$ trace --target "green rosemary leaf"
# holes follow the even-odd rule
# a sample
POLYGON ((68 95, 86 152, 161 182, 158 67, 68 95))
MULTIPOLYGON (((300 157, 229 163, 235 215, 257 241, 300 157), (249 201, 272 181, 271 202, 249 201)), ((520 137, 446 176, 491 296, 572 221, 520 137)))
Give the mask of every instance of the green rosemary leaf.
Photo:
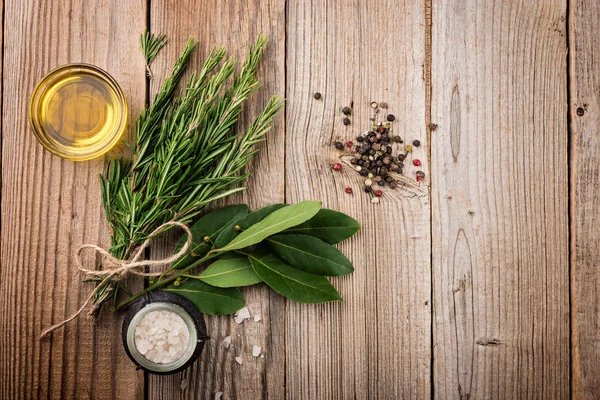
POLYGON ((142 52, 146 61, 146 65, 149 66, 156 57, 158 53, 167 42, 167 36, 164 34, 160 34, 156 35, 147 31, 143 34, 142 34, 140 39, 141 43, 142 52))

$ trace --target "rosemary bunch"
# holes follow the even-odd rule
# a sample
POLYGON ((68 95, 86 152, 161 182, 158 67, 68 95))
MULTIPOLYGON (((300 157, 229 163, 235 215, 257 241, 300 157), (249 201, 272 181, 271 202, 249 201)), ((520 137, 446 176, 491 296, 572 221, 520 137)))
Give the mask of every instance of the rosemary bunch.
MULTIPOLYGON (((236 75, 236 60, 226 57, 225 48, 213 48, 200 70, 192 75, 180 93, 175 92, 182 78, 190 57, 197 45, 195 40, 190 38, 169 76, 164 82, 152 105, 143 111, 137 120, 135 142, 130 147, 133 153, 133 160, 117 159, 111 161, 101 179, 102 197, 107 220, 112 230, 111 254, 121 259, 127 259, 135 248, 145 241, 153 230, 166 223, 173 221, 189 224, 211 202, 245 189, 240 185, 248 175, 246 168, 256 150, 255 145, 264 140, 274 116, 284 103, 277 97, 272 97, 260 114, 244 132, 235 128, 246 99, 260 87, 256 73, 266 40, 260 36, 249 52, 247 58, 236 75)), ((96 305, 109 296, 96 299, 96 305)), ((166 38, 159 36, 163 45, 166 38)))

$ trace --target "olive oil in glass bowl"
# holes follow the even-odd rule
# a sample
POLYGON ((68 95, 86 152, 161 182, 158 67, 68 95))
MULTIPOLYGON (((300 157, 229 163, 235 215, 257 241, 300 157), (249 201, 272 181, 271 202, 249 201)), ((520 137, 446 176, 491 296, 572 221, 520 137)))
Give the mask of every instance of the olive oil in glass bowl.
POLYGON ((83 161, 98 157, 109 151, 121 138, 126 128, 128 109, 124 95, 118 84, 108 73, 97 67, 86 64, 69 64, 53 70, 38 83, 33 92, 30 101, 29 118, 36 137, 47 150, 60 157, 74 161, 83 161))

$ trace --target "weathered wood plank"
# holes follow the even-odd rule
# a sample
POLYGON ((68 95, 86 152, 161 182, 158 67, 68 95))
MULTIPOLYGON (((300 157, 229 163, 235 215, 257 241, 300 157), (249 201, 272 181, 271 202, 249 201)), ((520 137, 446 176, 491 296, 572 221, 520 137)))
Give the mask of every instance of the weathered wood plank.
MULTIPOLYGON (((284 300, 262 285, 243 290, 251 315, 262 314, 261 322, 247 321, 241 325, 236 325, 231 316, 206 316, 207 326, 212 339, 207 345, 199 362, 183 373, 168 377, 148 376, 148 398, 213 398, 216 392, 223 392, 223 399, 283 398, 284 385, 284 300), (262 347, 265 358, 254 358, 251 354, 254 344, 262 347), (233 337, 232 347, 226 350, 221 342, 228 334, 233 337), (235 356, 243 357, 243 365, 237 365, 235 356)), ((155 94, 162 79, 170 69, 188 37, 192 35, 201 41, 190 66, 191 71, 200 65, 214 44, 225 46, 233 56, 244 59, 250 46, 261 32, 270 36, 259 72, 263 87, 252 98, 239 126, 243 129, 259 112, 272 94, 284 95, 285 25, 284 2, 279 0, 255 2, 205 0, 200 2, 187 0, 178 2, 177 8, 167 1, 152 1, 151 24, 153 32, 166 32, 169 36, 169 42, 153 64, 154 80, 151 85, 151 95, 155 94)), ((253 163, 253 174, 248 183, 248 190, 244 195, 228 199, 229 204, 245 202, 253 209, 284 201, 284 120, 282 112, 276 119, 267 141, 260 146, 260 153, 253 163)), ((152 249, 153 258, 173 253, 173 243, 152 249)))
MULTIPOLYGON (((370 127, 371 101, 386 101, 389 105, 388 112, 396 115, 395 130, 407 140, 419 139, 423 144, 412 156, 420 158, 427 174, 426 112, 425 99, 425 4, 420 2, 353 2, 327 1, 289 1, 287 27, 287 93, 288 103, 286 125, 286 200, 292 203, 308 199, 323 200, 324 206, 344 211, 362 223, 362 232, 339 247, 354 263, 356 270, 352 275, 332 280, 344 298, 343 302, 316 306, 288 302, 286 320, 286 394, 289 399, 408 398, 427 398, 430 393, 430 212, 427 180, 419 187, 385 191, 380 204, 372 204, 368 195, 363 192, 363 178, 347 167, 341 172, 332 172, 331 165, 339 160, 339 153, 331 146, 336 139, 352 140, 370 127), (341 108, 353 104, 352 125, 345 127, 342 122, 341 108), (343 193, 346 185, 355 189, 352 196, 343 193), (322 100, 313 99, 314 92, 322 93, 322 100)), ((413 185, 415 169, 411 166, 406 169, 413 185)))
POLYGON ((598 225, 598 210, 600 206, 600 195, 598 191, 600 144, 598 133, 600 126, 600 67, 597 60, 597 36, 600 29, 600 10, 594 2, 579 0, 570 2, 569 18, 570 34, 569 53, 570 61, 571 159, 571 193, 572 216, 571 231, 572 345, 573 399, 600 399, 600 297, 597 292, 600 285, 600 257, 598 225))
POLYGON ((566 1, 433 1, 432 48, 432 122, 438 125, 431 135, 434 305, 434 393, 436 398, 569 398, 569 308, 567 170, 566 1))
POLYGON ((89 398, 142 397, 144 376, 137 373, 125 354, 120 343, 120 319, 106 313, 97 325, 85 317, 52 334, 52 338, 40 342, 38 338, 41 330, 73 313, 87 295, 90 286, 81 287, 72 258, 73 249, 86 242, 108 245, 108 234, 102 210, 98 174, 103 170, 104 158, 80 164, 62 160, 44 151, 32 134, 27 119, 28 99, 35 83, 52 68, 70 62, 89 62, 104 68, 121 83, 133 115, 138 114, 145 95, 143 61, 138 46, 138 35, 145 27, 145 1, 120 2, 86 1, 69 4, 30 0, 5 2, 3 107, 2 132, 2 278, 0 282, 1 337, 2 341, 0 376, 2 398, 89 398))

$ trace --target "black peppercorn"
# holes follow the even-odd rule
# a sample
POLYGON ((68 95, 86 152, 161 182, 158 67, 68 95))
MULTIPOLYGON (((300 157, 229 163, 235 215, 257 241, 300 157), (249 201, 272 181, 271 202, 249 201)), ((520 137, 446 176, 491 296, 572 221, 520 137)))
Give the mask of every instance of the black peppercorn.
POLYGON ((390 182, 389 185, 390 189, 396 189, 397 186, 395 182, 390 182))
POLYGON ((376 143, 377 144, 373 144, 372 149, 376 150, 376 151, 380 150, 381 146, 380 144, 376 143))
POLYGON ((390 183, 394 181, 394 179, 390 176, 389 175, 385 177, 385 181, 388 183, 390 183))
POLYGON ((339 142, 335 142, 334 145, 337 148, 335 149, 342 150, 344 148, 344 144, 338 141, 339 142))
POLYGON ((364 137, 360 136, 358 136, 357 138, 356 136, 356 141, 360 143, 361 143, 365 140, 364 137))
POLYGON ((383 164, 388 165, 391 163, 390 157, 384 157, 383 160, 383 164))
POLYGON ((382 167, 383 165, 383 161, 379 160, 376 162, 376 166, 378 167, 382 167))
POLYGON ((345 118, 342 120, 344 125, 349 125, 351 122, 349 118, 345 118))
POLYGON ((352 165, 356 165, 357 163, 357 159, 353 158, 350 160, 350 162, 352 165))
POLYGON ((396 165, 392 165, 390 168, 390 172, 397 172, 399 171, 399 167, 396 165))
POLYGON ((393 150, 391 146, 387 145, 389 146, 386 146, 386 153, 391 154, 393 150))
POLYGON ((343 107, 342 109, 342 113, 345 115, 350 115, 351 113, 351 109, 348 107, 343 107))
POLYGON ((317 92, 315 93, 314 94, 314 98, 318 100, 321 99, 321 93, 317 92))
POLYGON ((397 143, 403 142, 402 141, 402 140, 400 136, 397 135, 393 137, 393 141, 397 143))
POLYGON ((361 169, 359 173, 362 176, 367 176, 369 172, 368 171, 367 169, 361 169))
POLYGON ((398 157, 398 161, 402 162, 403 161, 405 160, 406 156, 405 154, 399 154, 398 157))
POLYGON ((420 142, 419 140, 414 140, 412 144, 413 144, 414 147, 419 147, 421 143, 420 142))
POLYGON ((365 161, 361 159, 362 160, 358 160, 357 163, 359 166, 363 166, 365 162, 365 161))
POLYGON ((391 122, 395 120, 395 116, 391 114, 389 114, 386 119, 391 122))
POLYGON ((371 155, 375 155, 376 151, 372 148, 369 150, 369 154, 371 155))
POLYGON ((372 190, 371 186, 365 186, 364 189, 365 192, 368 193, 372 192, 372 190))
POLYGON ((386 182, 382 180, 382 181, 377 182, 378 185, 381 186, 385 186, 386 182))
POLYGON ((380 171, 380 175, 385 176, 389 175, 388 174, 388 168, 384 166, 382 167, 381 167, 380 171))

